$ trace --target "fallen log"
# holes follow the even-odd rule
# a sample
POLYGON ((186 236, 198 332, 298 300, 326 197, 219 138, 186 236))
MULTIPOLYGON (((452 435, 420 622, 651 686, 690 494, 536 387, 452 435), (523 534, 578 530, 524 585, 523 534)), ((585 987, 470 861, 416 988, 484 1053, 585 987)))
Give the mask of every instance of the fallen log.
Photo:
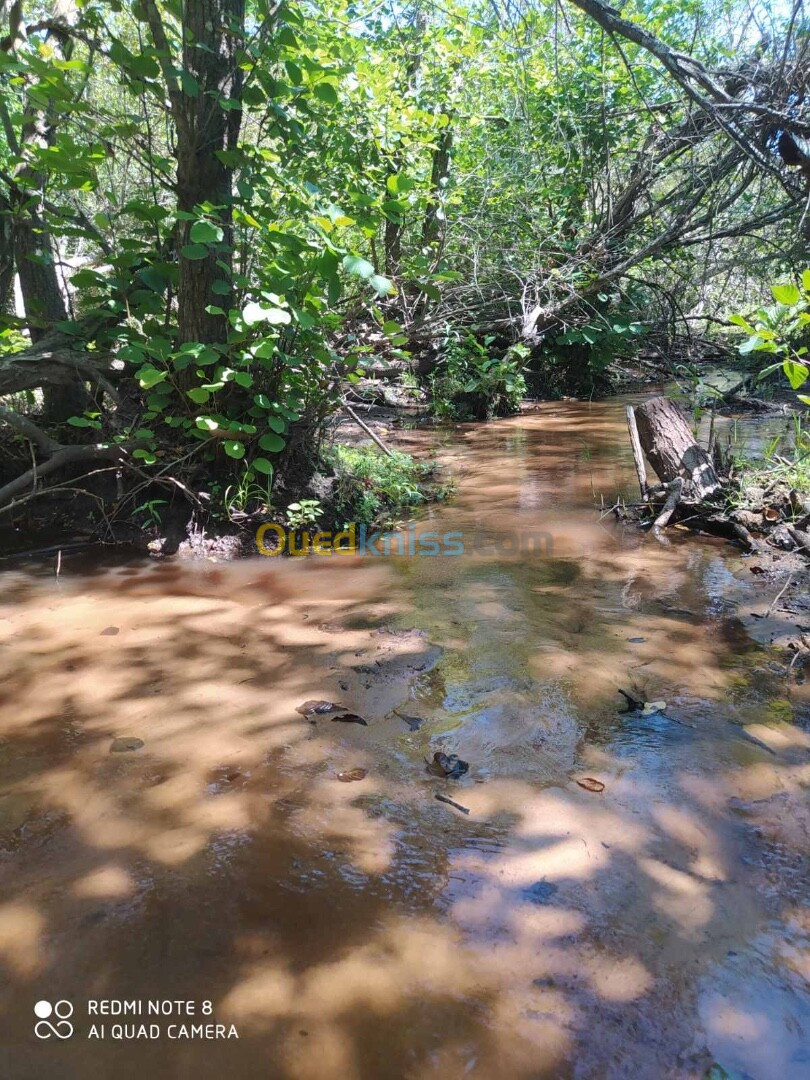
POLYGON ((683 480, 678 501, 694 507, 719 492, 723 485, 706 451, 697 443, 684 415, 675 403, 664 397, 656 397, 636 407, 634 411, 637 430, 642 449, 662 484, 671 492, 673 482, 679 478, 683 480))
POLYGON ((744 526, 727 515, 725 508, 725 481, 720 475, 707 451, 697 443, 684 414, 675 403, 664 397, 655 397, 636 407, 627 409, 628 427, 635 465, 643 500, 653 515, 647 522, 658 539, 669 524, 681 524, 693 529, 740 542, 748 549, 756 548, 756 541, 744 526), (644 463, 644 456, 654 469, 661 484, 650 485, 644 463))

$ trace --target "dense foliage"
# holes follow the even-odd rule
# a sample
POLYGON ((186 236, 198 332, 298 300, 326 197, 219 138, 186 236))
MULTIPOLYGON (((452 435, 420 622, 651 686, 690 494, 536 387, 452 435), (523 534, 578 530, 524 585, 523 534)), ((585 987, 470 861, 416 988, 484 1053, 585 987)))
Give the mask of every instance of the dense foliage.
MULTIPOLYGON (((698 0, 654 5, 634 0, 619 13, 595 0, 550 5, 512 0, 361 5, 345 0, 109 0, 1 1, 0 82, 0 417, 7 425, 0 505, 25 497, 42 476, 85 462, 174 483, 179 462, 215 470, 243 492, 255 484, 268 495, 316 467, 325 421, 379 352, 417 368, 440 414, 486 418, 518 407, 527 365, 551 388, 594 388, 615 356, 631 354, 640 340, 681 335, 692 345, 761 293, 765 281, 800 276, 808 239, 810 37, 801 11, 698 0)), ((772 327, 751 327, 766 342, 772 327)))

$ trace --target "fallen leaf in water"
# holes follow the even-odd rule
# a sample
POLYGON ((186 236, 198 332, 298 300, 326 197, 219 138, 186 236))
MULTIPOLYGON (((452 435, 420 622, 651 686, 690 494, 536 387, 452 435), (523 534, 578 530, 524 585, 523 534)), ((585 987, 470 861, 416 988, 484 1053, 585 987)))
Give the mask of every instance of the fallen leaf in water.
POLYGON ((348 712, 331 718, 333 722, 355 723, 365 726, 369 726, 367 720, 358 714, 348 712))
POLYGON ((584 789, 596 793, 602 793, 605 789, 605 783, 590 777, 584 777, 582 778, 576 778, 576 783, 584 789))
POLYGON ((427 761, 427 772, 448 779, 458 779, 469 771, 469 763, 461 759, 456 754, 447 755, 440 751, 436 751, 432 761, 427 761))
POLYGON ((646 642, 647 639, 643 637, 631 637, 626 639, 627 641, 634 644, 646 642))
POLYGON ((418 731, 425 721, 424 718, 416 717, 406 714, 394 710, 396 716, 405 722, 411 731, 418 731))
POLYGON ((653 702, 645 702, 642 711, 642 716, 648 717, 665 711, 667 707, 667 703, 664 701, 655 701, 653 702))
POLYGON ((755 575, 765 575, 766 571, 762 566, 758 565, 753 565, 749 567, 750 572, 755 575))
POLYGON ((323 700, 311 700, 307 700, 294 710, 303 716, 307 716, 313 714, 325 714, 345 709, 344 705, 323 700))
POLYGON ((114 753, 133 751, 140 749, 144 746, 144 741, 136 737, 117 737, 111 745, 110 752, 116 752, 114 753))
POLYGON ((342 782, 346 783, 363 780, 367 774, 367 770, 360 768, 356 768, 351 770, 337 773, 337 779, 342 782))
POLYGON ((100 632, 100 636, 115 636, 120 632, 120 628, 116 626, 108 626, 100 632))

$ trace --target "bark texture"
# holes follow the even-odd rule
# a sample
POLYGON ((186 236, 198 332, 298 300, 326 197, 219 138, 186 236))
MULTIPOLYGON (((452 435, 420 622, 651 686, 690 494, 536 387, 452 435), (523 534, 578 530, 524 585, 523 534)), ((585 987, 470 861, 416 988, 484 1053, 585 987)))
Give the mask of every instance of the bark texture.
POLYGON ((683 413, 673 402, 663 397, 656 397, 635 408, 635 418, 641 445, 650 463, 663 484, 670 485, 679 478, 683 481, 680 491, 680 501, 692 504, 698 504, 721 489, 722 484, 706 451, 698 445, 683 413))

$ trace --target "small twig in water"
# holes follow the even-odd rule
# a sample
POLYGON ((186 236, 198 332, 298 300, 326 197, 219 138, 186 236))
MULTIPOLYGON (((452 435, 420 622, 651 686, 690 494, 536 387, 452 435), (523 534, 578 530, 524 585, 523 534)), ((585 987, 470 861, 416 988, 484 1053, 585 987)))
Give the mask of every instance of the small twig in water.
POLYGON ((448 804, 462 813, 466 815, 470 815, 470 810, 456 802, 446 795, 437 792, 434 796, 438 801, 448 804))
POLYGON ((774 610, 776 605, 793 580, 793 575, 790 575, 784 585, 772 602, 767 611, 765 617, 766 618, 770 617, 774 610))

